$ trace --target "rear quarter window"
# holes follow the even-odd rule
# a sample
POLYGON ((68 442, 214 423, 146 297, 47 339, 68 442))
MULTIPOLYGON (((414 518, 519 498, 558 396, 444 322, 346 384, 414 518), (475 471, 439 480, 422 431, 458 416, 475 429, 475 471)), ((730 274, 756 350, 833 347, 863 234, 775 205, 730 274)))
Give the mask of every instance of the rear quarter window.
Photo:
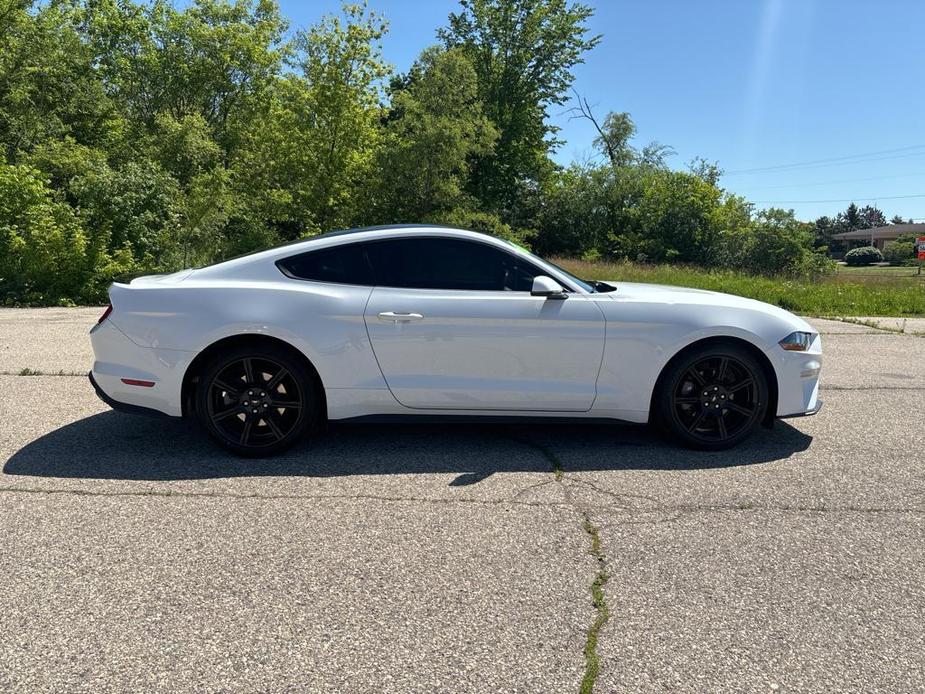
POLYGON ((286 276, 293 279, 331 283, 372 286, 372 275, 362 245, 350 244, 306 252, 276 261, 276 265, 286 276))

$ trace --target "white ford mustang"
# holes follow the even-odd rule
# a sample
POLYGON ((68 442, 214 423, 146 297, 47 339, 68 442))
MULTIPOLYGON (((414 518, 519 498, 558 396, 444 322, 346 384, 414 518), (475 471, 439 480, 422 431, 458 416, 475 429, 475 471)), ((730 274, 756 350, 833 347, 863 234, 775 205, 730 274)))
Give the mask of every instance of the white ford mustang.
POLYGON ((216 442, 241 455, 267 455, 289 447, 320 421, 402 417, 561 417, 653 422, 686 446, 707 449, 723 449, 742 441, 759 424, 771 425, 775 417, 810 415, 819 410, 820 337, 804 320, 769 304, 713 292, 654 285, 584 281, 508 242, 469 231, 416 224, 335 232, 195 270, 145 277, 111 287, 109 308, 90 333, 96 359, 89 377, 101 398, 116 409, 196 417, 216 442))

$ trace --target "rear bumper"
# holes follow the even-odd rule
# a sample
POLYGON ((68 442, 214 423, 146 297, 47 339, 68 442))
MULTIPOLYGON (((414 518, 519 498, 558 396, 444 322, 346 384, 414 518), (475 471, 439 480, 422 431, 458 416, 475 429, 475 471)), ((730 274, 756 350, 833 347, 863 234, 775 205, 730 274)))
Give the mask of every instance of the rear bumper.
POLYGON ((122 412, 133 414, 139 414, 148 416, 163 417, 169 418, 170 415, 158 410, 152 408, 121 402, 114 399, 104 392, 96 381, 91 370, 88 374, 89 380, 95 391, 97 396, 105 403, 113 409, 122 412))
POLYGON ((89 331, 95 359, 90 376, 97 394, 114 409, 136 412, 151 410, 173 417, 182 416, 181 395, 183 377, 195 354, 190 352, 142 346, 135 343, 119 330, 110 317, 89 331), (138 386, 138 381, 155 384, 149 387, 138 386))

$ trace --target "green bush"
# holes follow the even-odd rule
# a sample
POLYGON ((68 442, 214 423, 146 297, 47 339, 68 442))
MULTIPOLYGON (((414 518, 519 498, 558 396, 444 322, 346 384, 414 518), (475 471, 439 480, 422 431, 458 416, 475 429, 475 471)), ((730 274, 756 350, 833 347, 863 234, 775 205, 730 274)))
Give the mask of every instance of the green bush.
POLYGON ((86 240, 76 216, 69 205, 55 200, 42 174, 34 168, 23 165, 7 165, 0 162, 0 288, 4 304, 27 303, 56 303, 66 298, 78 297, 89 273, 86 262, 86 240))
POLYGON ((745 218, 723 230, 717 254, 711 263, 700 265, 712 268, 726 268, 755 275, 798 277, 815 277, 834 273, 834 263, 828 258, 825 247, 813 248, 810 226, 796 219, 792 210, 772 208, 756 213, 751 219, 745 218))
POLYGON ((28 165, 8 165, 0 162, 0 305, 71 305, 75 302, 98 302, 105 299, 107 287, 115 277, 139 269, 128 244, 112 250, 108 249, 109 235, 106 228, 95 229, 89 235, 80 217, 70 205, 57 199, 48 185, 48 179, 42 172, 28 165))
POLYGON ((846 254, 845 259, 848 266, 866 266, 876 262, 882 262, 883 256, 879 249, 871 246, 866 246, 853 249, 846 254))
POLYGON ((902 265, 910 262, 914 260, 916 255, 915 248, 915 243, 911 241, 903 241, 897 240, 887 245, 883 252, 883 259, 893 265, 902 265))

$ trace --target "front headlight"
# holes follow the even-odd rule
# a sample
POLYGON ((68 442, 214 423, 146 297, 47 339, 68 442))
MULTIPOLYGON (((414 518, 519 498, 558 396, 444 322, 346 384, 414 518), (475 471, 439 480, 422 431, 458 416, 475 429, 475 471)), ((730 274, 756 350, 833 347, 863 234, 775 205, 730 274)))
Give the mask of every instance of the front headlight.
POLYGON ((793 351, 808 351, 816 334, 808 332, 795 331, 781 340, 779 344, 784 350, 793 351))

